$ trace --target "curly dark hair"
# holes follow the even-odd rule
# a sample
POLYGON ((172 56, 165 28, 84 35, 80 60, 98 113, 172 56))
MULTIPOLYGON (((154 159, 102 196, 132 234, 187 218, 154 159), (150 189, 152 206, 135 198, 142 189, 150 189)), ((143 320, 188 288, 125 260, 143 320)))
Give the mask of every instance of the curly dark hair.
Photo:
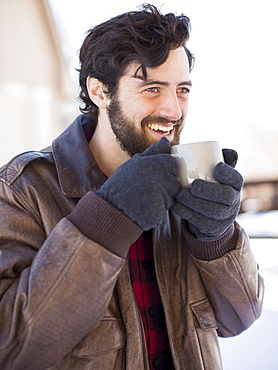
POLYGON ((153 68, 162 65, 166 60, 170 51, 182 46, 184 47, 188 57, 190 70, 193 68, 194 61, 194 57, 186 47, 190 32, 190 22, 189 18, 182 14, 179 17, 172 13, 164 15, 154 6, 149 4, 143 4, 140 11, 128 12, 115 17, 89 30, 80 50, 79 56, 80 60, 79 78, 79 82, 81 90, 79 96, 85 107, 80 109, 82 113, 89 114, 93 120, 97 120, 98 108, 91 100, 87 92, 86 81, 88 76, 93 77, 101 81, 104 85, 106 89, 106 93, 110 96, 116 92, 119 79, 124 73, 126 69, 131 62, 137 62, 141 65, 141 69, 146 79, 146 67, 153 68))

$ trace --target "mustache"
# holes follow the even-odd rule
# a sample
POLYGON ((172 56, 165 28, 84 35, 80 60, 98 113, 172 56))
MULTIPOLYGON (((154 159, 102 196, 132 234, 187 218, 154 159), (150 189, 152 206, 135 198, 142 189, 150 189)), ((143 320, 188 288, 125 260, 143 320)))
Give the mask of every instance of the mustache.
POLYGON ((143 126, 144 126, 150 123, 167 124, 171 123, 177 126, 181 126, 183 122, 183 118, 181 118, 178 120, 170 120, 164 117, 160 116, 149 116, 145 118, 141 122, 143 126))

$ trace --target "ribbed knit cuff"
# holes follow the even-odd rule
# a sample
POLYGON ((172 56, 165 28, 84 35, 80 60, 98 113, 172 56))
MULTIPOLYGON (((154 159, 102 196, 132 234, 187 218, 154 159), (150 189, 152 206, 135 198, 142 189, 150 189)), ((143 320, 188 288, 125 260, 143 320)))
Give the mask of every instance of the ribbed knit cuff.
POLYGON ((216 240, 210 241, 200 241, 189 232, 186 227, 188 225, 184 225, 183 230, 186 241, 189 248, 193 256, 198 259, 205 260, 213 260, 222 257, 225 253, 229 252, 234 249, 235 249, 237 244, 239 235, 237 230, 235 229, 234 225, 220 238, 216 240))
POLYGON ((128 252, 130 244, 137 240, 143 231, 140 227, 124 214, 116 208, 111 205, 93 192, 88 192, 78 203, 73 212, 69 214, 67 218, 86 236, 122 258, 125 258, 128 252))

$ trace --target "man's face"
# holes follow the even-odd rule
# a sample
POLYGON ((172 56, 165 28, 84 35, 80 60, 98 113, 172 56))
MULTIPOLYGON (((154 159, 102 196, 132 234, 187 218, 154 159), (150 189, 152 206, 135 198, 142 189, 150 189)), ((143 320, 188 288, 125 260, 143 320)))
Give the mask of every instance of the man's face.
POLYGON ((130 156, 142 152, 152 144, 161 139, 162 136, 166 136, 172 145, 178 144, 181 132, 188 110, 188 97, 191 86, 189 75, 189 67, 187 55, 183 47, 170 51, 169 56, 164 64, 156 68, 147 68, 147 80, 144 79, 138 64, 131 64, 124 75, 120 78, 117 93, 111 99, 108 109, 108 115, 111 127, 121 148, 130 156))

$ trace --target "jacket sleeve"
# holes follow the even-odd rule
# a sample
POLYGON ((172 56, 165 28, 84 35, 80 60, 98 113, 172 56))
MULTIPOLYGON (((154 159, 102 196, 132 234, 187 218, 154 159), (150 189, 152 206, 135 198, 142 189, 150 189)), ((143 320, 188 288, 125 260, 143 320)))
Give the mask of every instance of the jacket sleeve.
MULTIPOLYGON (((87 237, 67 218, 62 218, 51 231, 44 228, 43 215, 37 216, 31 201, 5 184, 1 184, 0 195, 0 352, 0 368, 12 370, 17 369, 39 369, 48 368, 66 355, 102 317, 106 310, 119 273, 125 261, 124 256, 117 255, 97 242, 87 237)), ((102 233, 113 234, 114 224, 108 221, 116 216, 119 223, 130 230, 130 234, 122 233, 122 241, 118 234, 118 243, 124 245, 127 251, 130 244, 137 239, 141 232, 137 226, 133 226, 130 220, 103 200, 101 215, 92 213, 91 226, 98 230, 97 235, 101 235, 99 228, 105 228, 102 233)))
POLYGON ((247 328, 260 316, 262 309, 264 287, 263 280, 258 271, 258 266, 251 251, 248 238, 243 229, 236 223, 235 224, 234 236, 236 234, 236 242, 233 248, 220 257, 209 260, 204 260, 194 257, 193 258, 198 268, 209 299, 214 311, 217 323, 219 336, 227 337, 237 335, 247 328))

